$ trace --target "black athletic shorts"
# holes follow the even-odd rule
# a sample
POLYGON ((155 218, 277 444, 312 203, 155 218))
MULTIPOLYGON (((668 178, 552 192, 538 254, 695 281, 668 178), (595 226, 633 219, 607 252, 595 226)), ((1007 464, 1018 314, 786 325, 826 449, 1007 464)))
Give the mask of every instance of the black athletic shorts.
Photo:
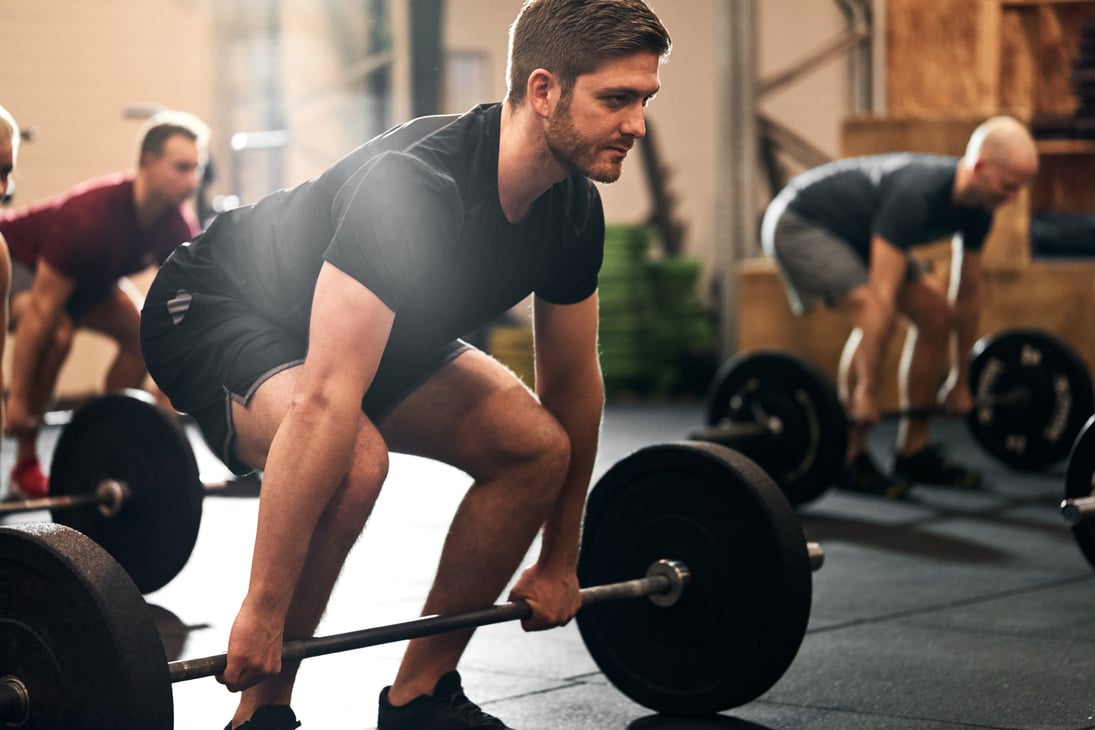
MULTIPOLYGON (((276 373, 303 363, 308 343, 292 338, 255 310, 232 298, 186 290, 171 281, 169 267, 162 270, 150 288, 141 317, 141 342, 149 373, 177 409, 193 417, 210 447, 235 474, 242 475, 254 470, 235 457, 231 402, 247 404, 259 386, 276 373)), ((362 402, 362 411, 377 425, 393 408, 443 367, 472 346, 458 339, 427 352, 410 355, 386 350, 374 379, 362 402)))
MULTIPOLYGON (((65 311, 73 323, 79 324, 85 315, 92 309, 109 298, 113 292, 109 288, 100 290, 75 290, 65 304, 65 311)), ((9 313, 15 296, 32 288, 37 268, 15 259, 11 259, 11 281, 9 291, 9 313)), ((14 331, 15 322, 12 318, 9 322, 9 328, 14 331)))

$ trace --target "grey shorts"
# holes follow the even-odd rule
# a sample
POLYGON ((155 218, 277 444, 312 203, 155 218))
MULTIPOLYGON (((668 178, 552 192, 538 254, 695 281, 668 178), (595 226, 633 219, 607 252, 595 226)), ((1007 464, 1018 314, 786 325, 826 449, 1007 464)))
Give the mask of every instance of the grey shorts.
MULTIPOLYGON (((869 276, 869 264, 848 243, 826 230, 802 219, 788 211, 777 207, 769 209, 762 224, 761 241, 765 253, 776 261, 792 309, 798 316, 820 305, 831 306, 854 289, 867 283, 869 276)), ((927 273, 923 263, 908 254, 905 281, 911 283, 927 273)))

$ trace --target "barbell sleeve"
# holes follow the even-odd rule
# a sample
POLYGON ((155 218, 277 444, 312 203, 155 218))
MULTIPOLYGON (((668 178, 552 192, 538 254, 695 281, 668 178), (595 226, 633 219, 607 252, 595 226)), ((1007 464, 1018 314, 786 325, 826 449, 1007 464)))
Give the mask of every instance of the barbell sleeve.
POLYGON ((26 687, 21 680, 14 676, 0 677, 0 716, 8 727, 18 727, 25 723, 28 718, 30 706, 28 692, 26 687))
POLYGON ((1067 499, 1062 501, 1060 507, 1062 516, 1066 523, 1070 525, 1075 525, 1085 520, 1095 517, 1095 496, 1090 496, 1073 499, 1067 499))
POLYGON ((31 511, 73 509, 89 506, 96 506, 104 517, 115 517, 130 497, 130 493, 127 483, 113 479, 105 479, 99 482, 94 492, 51 496, 34 499, 0 503, 0 515, 23 513, 31 511))
POLYGON ((819 571, 824 564, 825 557, 824 552, 821 546, 818 542, 810 541, 807 544, 807 552, 812 572, 819 571))

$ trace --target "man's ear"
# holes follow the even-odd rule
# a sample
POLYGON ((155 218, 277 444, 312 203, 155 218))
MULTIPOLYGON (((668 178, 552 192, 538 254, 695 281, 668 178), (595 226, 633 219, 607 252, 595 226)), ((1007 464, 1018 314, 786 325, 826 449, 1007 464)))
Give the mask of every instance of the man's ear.
POLYGON ((559 96, 559 86, 555 77, 552 73, 542 68, 537 68, 529 75, 527 83, 526 96, 533 111, 543 118, 547 118, 559 96))

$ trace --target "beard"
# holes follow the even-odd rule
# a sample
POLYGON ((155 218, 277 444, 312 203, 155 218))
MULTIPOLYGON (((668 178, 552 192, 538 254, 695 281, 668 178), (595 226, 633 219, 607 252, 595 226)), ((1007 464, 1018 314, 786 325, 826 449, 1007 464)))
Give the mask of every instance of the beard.
MULTIPOLYGON (((572 174, 581 173, 595 182, 612 183, 619 179, 622 172, 622 158, 618 158, 615 151, 606 149, 605 145, 583 134, 575 127, 570 110, 569 100, 562 100, 557 108, 554 115, 549 119, 545 128, 545 141, 550 152, 561 165, 572 174)), ((630 147, 630 141, 619 144, 624 147, 630 147)))

